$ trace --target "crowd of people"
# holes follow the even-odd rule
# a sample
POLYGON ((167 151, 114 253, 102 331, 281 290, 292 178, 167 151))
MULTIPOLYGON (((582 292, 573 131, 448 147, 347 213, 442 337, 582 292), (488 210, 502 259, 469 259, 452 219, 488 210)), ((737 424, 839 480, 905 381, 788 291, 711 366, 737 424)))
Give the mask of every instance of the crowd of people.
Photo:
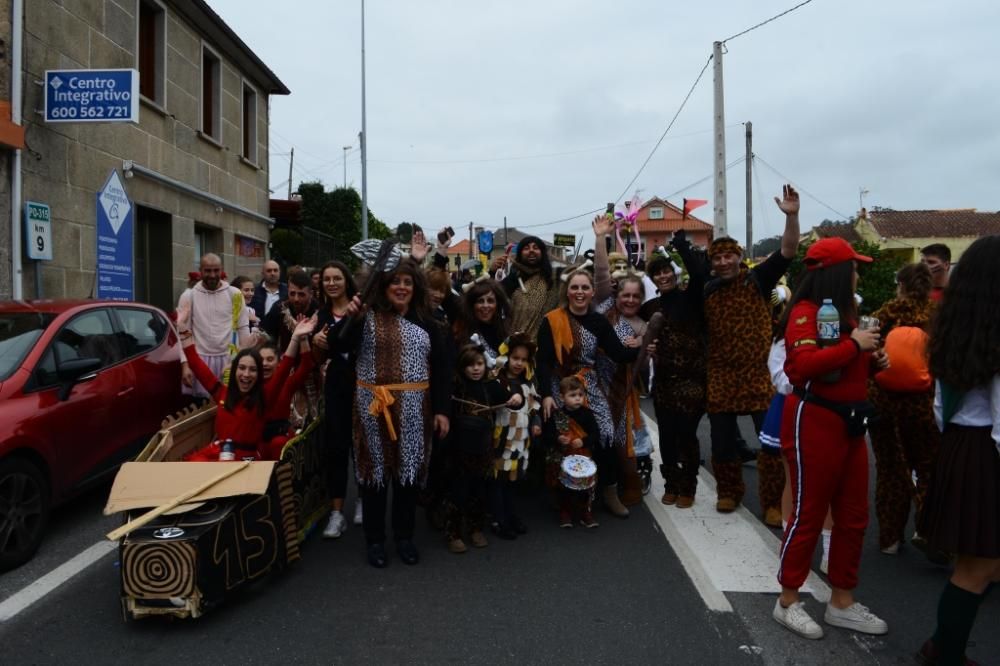
POLYGON ((610 252, 614 221, 602 215, 592 223, 596 240, 592 262, 555 272, 544 240, 528 236, 475 277, 462 280, 448 269, 449 229, 441 231, 435 251, 416 228, 409 253, 386 266, 365 266, 357 273, 335 260, 310 273, 293 268, 282 283, 278 264, 266 262, 261 283, 242 277, 225 282, 219 256, 203 256, 199 278, 179 299, 177 318, 183 349, 185 391, 217 403, 216 439, 191 455, 191 460, 277 459, 290 436, 322 411, 332 504, 323 536, 336 539, 348 528, 345 506, 352 463, 358 498, 353 523, 363 525, 369 565, 388 566, 386 512, 397 556, 408 565, 421 559, 413 538, 418 506, 425 506, 431 524, 444 532, 444 547, 456 554, 489 546, 490 535, 513 540, 529 530, 518 510, 514 485, 533 481, 550 489, 555 525, 596 528, 595 503, 616 519, 626 519, 641 497, 641 473, 651 462, 639 394, 649 391, 658 427, 664 504, 681 511, 694 505, 701 458, 697 427, 707 413, 718 512, 734 512, 744 497, 743 464, 756 460, 763 521, 783 531, 774 620, 806 639, 824 635, 798 598, 818 542, 833 591, 824 623, 870 634, 887 633, 887 624, 855 599, 863 537, 868 523, 868 435, 876 461, 876 512, 882 553, 897 554, 914 505, 918 530, 910 540, 934 560, 956 565, 938 606, 938 629, 920 651, 926 663, 965 663, 964 650, 980 602, 1000 574, 1000 274, 1000 236, 974 242, 952 271, 948 247, 925 247, 923 262, 899 270, 897 295, 868 317, 859 315, 858 268, 872 261, 839 238, 824 238, 809 245, 794 293, 783 283, 799 246, 799 194, 789 185, 775 201, 786 218, 779 251, 753 266, 736 240, 723 236, 698 249, 677 231, 667 252, 651 257, 643 273, 610 252), (762 447, 756 451, 741 436, 737 417, 750 416, 762 447))

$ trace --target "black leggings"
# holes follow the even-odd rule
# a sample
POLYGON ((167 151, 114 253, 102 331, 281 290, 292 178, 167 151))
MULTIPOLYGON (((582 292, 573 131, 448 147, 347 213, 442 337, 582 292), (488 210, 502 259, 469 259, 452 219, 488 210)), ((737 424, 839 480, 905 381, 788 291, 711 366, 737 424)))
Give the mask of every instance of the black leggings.
POLYGON ((659 437, 661 459, 664 466, 676 466, 678 462, 694 460, 700 462, 700 456, 697 429, 704 412, 690 413, 672 410, 655 405, 655 412, 659 437))
POLYGON ((494 522, 498 523, 502 527, 508 525, 512 517, 516 515, 514 508, 513 487, 513 482, 506 478, 492 478, 488 480, 488 485, 490 500, 490 504, 494 522))
MULTIPOLYGON (((388 485, 380 487, 361 484, 360 488, 363 501, 363 527, 368 544, 384 543, 386 539, 385 519, 389 492, 388 485)), ((415 525, 416 502, 419 489, 417 485, 401 485, 397 479, 392 480, 392 528, 395 541, 412 539, 415 525)))
POLYGON ((329 490, 331 499, 345 499, 350 463, 350 453, 353 439, 352 434, 353 419, 352 410, 352 398, 327 394, 325 404, 325 419, 329 490))
POLYGON ((602 488, 615 485, 619 482, 620 465, 617 448, 612 444, 608 444, 593 451, 593 458, 598 470, 598 477, 597 484, 602 488))
MULTIPOLYGON (((739 444, 742 440, 738 425, 736 413, 710 413, 709 418, 711 429, 712 455, 717 462, 734 462, 740 460, 740 448, 739 444)), ((762 429, 766 411, 749 413, 754 423, 755 434, 759 433, 762 429)))

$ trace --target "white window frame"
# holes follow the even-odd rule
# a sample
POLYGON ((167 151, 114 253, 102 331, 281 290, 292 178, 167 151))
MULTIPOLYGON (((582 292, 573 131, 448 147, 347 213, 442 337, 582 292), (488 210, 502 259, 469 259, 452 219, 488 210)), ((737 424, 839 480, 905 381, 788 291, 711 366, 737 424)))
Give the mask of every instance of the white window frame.
POLYGON ((140 10, 142 4, 155 5, 160 11, 161 30, 158 30, 161 38, 160 48, 158 48, 156 69, 158 76, 156 87, 159 99, 153 99, 140 94, 141 99, 160 109, 165 110, 167 106, 167 78, 168 20, 167 6, 160 0, 136 0, 135 7, 136 32, 135 49, 135 69, 139 71, 140 53, 140 10))
POLYGON ((649 220, 663 220, 665 211, 663 207, 659 206, 651 207, 649 211, 649 220))
POLYGON ((254 105, 251 114, 250 121, 251 125, 249 133, 248 146, 241 146, 241 158, 254 166, 259 166, 259 142, 258 133, 259 119, 258 115, 260 94, 256 86, 246 79, 242 79, 240 99, 241 145, 246 131, 243 126, 246 116, 244 107, 246 88, 252 92, 254 105))
POLYGON ((223 98, 222 83, 224 64, 223 58, 219 52, 206 42, 202 40, 201 45, 199 75, 199 135, 221 146, 222 142, 222 129, 223 123, 222 104, 223 98), (206 65, 205 52, 208 51, 217 64, 217 69, 213 93, 213 110, 214 116, 211 127, 212 132, 205 131, 204 112, 204 69, 206 65))

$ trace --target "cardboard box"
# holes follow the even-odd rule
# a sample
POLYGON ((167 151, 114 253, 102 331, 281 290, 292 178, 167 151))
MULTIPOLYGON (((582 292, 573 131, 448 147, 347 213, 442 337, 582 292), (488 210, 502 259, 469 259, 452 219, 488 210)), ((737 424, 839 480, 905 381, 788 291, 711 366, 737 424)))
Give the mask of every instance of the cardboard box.
MULTIPOLYGON (((271 462, 255 462, 193 498, 192 502, 128 534, 120 542, 122 611, 128 619, 156 615, 196 617, 221 603, 239 587, 299 560, 298 522, 290 465, 271 462)), ((229 463, 144 462, 123 464, 113 487, 104 513, 124 512, 128 521, 219 474, 229 463)))

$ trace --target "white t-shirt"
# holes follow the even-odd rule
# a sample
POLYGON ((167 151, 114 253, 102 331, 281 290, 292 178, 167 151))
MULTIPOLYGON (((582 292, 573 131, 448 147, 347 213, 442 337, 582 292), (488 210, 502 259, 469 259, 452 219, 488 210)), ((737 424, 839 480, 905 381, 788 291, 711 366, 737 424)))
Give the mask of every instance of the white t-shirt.
MULTIPOLYGON (((992 426, 991 435, 1000 452, 1000 375, 996 375, 989 385, 971 390, 964 395, 958 409, 950 419, 950 423, 963 426, 976 427, 992 426)), ((936 421, 940 430, 944 431, 942 398, 940 382, 936 382, 936 387, 934 401, 934 412, 936 421)))

